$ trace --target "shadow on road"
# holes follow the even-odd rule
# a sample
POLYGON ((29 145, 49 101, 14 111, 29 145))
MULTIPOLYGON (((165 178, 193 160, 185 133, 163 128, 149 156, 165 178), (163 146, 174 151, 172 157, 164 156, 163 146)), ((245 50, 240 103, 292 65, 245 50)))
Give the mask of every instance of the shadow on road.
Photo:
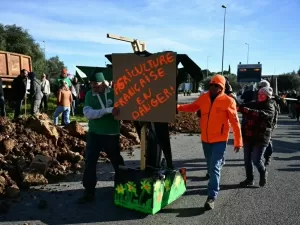
MULTIPOLYGON (((296 172, 300 171, 300 165, 298 164, 291 164, 293 165, 289 165, 287 166, 291 168, 286 168, 278 169, 278 171, 289 172, 296 172)), ((299 156, 298 159, 295 160, 300 160, 300 158, 299 156)))
POLYGON ((295 143, 287 141, 283 141, 275 139, 273 141, 273 146, 274 152, 279 153, 294 153, 299 151, 299 143, 295 143))
POLYGON ((167 208, 162 210, 161 213, 170 213, 179 214, 175 217, 193 217, 201 215, 205 213, 205 211, 204 207, 199 207, 197 208, 185 208, 173 209, 169 209, 167 208))
POLYGON ((274 160, 289 161, 295 161, 300 160, 300 156, 293 156, 291 157, 284 158, 280 157, 273 157, 274 160))
POLYGON ((6 222, 29 221, 42 221, 43 223, 55 225, 70 224, 86 224, 90 223, 120 221, 144 219, 147 215, 115 206, 113 202, 113 187, 104 187, 96 190, 97 198, 95 202, 87 204, 81 205, 76 204, 76 200, 81 196, 83 190, 54 191, 50 192, 38 190, 38 191, 27 193, 27 196, 23 197, 25 201, 13 205, 11 211, 0 219, 6 222), (44 208, 38 207, 42 199, 44 208))

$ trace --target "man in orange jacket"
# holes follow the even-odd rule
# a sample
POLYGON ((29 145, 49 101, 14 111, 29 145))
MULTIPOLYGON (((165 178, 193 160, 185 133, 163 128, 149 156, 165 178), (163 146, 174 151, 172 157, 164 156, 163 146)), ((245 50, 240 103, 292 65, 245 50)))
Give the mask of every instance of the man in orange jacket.
POLYGON ((196 100, 193 103, 184 105, 178 105, 178 111, 193 112, 200 110, 201 114, 200 126, 201 130, 201 136, 204 153, 207 161, 208 169, 210 176, 208 186, 208 197, 204 207, 209 210, 214 208, 214 203, 218 195, 220 179, 220 175, 224 154, 229 136, 230 126, 232 127, 234 134, 234 151, 237 152, 242 148, 242 139, 240 125, 236 108, 236 104, 235 100, 224 93, 226 80, 224 76, 220 75, 216 75, 210 80, 209 91, 203 94, 196 100))

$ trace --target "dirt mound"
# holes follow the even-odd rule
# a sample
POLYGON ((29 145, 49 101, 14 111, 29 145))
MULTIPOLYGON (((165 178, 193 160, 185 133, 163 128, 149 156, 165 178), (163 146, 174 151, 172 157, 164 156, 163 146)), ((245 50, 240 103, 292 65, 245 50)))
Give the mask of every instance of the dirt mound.
POLYGON ((78 165, 83 161, 83 155, 86 145, 85 141, 75 136, 74 133, 70 134, 69 130, 54 126, 46 115, 42 115, 31 117, 26 117, 10 121, 5 118, 0 118, 0 169, 6 172, 4 178, 4 172, 0 172, 0 196, 6 190, 5 194, 12 188, 8 188, 16 184, 20 187, 26 187, 34 185, 47 184, 49 178, 68 175, 82 168, 78 165), (12 184, 5 182, 8 178, 15 182, 12 184))
POLYGON ((181 112, 176 115, 176 119, 174 123, 169 123, 169 129, 171 133, 177 133, 175 132, 184 133, 200 133, 199 122, 199 117, 194 113, 189 113, 181 112))

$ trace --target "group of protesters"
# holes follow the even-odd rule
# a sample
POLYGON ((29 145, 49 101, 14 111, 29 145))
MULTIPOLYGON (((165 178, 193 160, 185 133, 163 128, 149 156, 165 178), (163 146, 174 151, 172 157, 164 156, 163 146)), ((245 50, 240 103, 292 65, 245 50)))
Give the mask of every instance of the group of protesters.
MULTIPOLYGON (((237 100, 233 92, 227 79, 221 75, 216 75, 210 80, 209 90, 198 97, 193 103, 177 106, 178 111, 191 112, 197 112, 200 118, 200 126, 202 143, 205 157, 207 163, 208 197, 204 208, 213 210, 215 201, 218 195, 220 181, 221 169, 225 162, 224 155, 229 136, 230 126, 234 134, 234 151, 239 152, 243 147, 246 175, 246 179, 239 184, 244 187, 254 185, 254 178, 253 163, 260 173, 259 184, 262 188, 267 182, 267 166, 270 162, 272 151, 271 135, 276 126, 278 113, 278 106, 275 100, 273 100, 273 91, 268 82, 264 81, 260 82, 255 98, 251 101, 240 104, 237 100), (239 111, 242 115, 242 120, 240 125, 238 114, 239 111)), ((80 203, 84 203, 94 200, 95 196, 96 174, 96 165, 101 149, 106 152, 112 163, 117 177, 120 165, 124 165, 124 161, 121 156, 119 144, 120 130, 120 123, 114 119, 114 115, 118 115, 120 111, 119 107, 114 107, 114 95, 103 74, 97 73, 90 77, 91 85, 91 90, 86 94, 84 112, 85 117, 89 120, 86 154, 86 164, 83 179, 83 185, 85 189, 84 195, 79 200, 80 203)))
MULTIPOLYGON (((51 88, 50 82, 44 73, 39 80, 34 72, 29 72, 23 68, 18 76, 12 81, 12 98, 14 113, 14 118, 17 118, 22 115, 22 107, 25 101, 28 100, 30 104, 30 114, 34 115, 41 112, 48 113, 49 111, 48 103, 50 94, 53 93, 57 100, 57 106, 53 115, 53 120, 55 124, 57 124, 59 114, 63 114, 61 125, 67 125, 70 121, 70 115, 74 115, 77 114, 78 105, 84 101, 85 94, 88 89, 88 85, 78 82, 77 76, 71 79, 66 69, 62 69, 60 76, 56 80, 51 88)), ((1 76, 0 79, 0 117, 6 117, 6 105, 7 101, 5 99, 1 76)))
MULTIPOLYGON (((292 119, 296 119, 298 123, 299 122, 300 116, 300 92, 296 93, 298 92, 296 90, 292 90, 288 91, 278 92, 278 95, 273 96, 279 107, 279 113, 286 113, 292 119)), ((247 102, 252 101, 256 91, 255 85, 249 85, 244 88, 244 91, 242 95, 241 94, 241 99, 245 102, 247 102)), ((269 81, 264 81, 267 82, 269 81)))
MULTIPOLYGON (((257 90, 253 89, 252 95, 244 93, 243 103, 239 103, 226 76, 216 75, 211 78, 208 91, 202 94, 192 103, 177 106, 178 111, 197 113, 200 118, 199 123, 204 154, 207 164, 208 196, 204 206, 208 210, 213 208, 218 195, 222 167, 225 163, 224 155, 229 137, 230 127, 234 134, 234 151, 239 152, 243 147, 246 179, 239 184, 244 187, 254 185, 254 173, 253 163, 259 173, 259 186, 264 187, 267 183, 267 169, 273 152, 271 139, 273 131, 276 127, 280 103, 282 98, 275 96, 269 82, 265 80, 260 82, 257 90), (238 112, 242 113, 242 122, 239 121, 238 112)), ((124 165, 124 161, 120 153, 120 121, 113 118, 121 112, 119 108, 114 106, 114 96, 111 83, 107 82, 102 72, 93 74, 90 78, 90 90, 85 93, 85 105, 83 109, 83 114, 89 121, 88 126, 87 145, 85 158, 86 162, 83 177, 84 194, 79 200, 80 204, 94 200, 95 196, 96 176, 96 164, 101 150, 106 152, 115 170, 117 176, 120 165, 124 165)), ((67 71, 63 69, 60 76, 56 81, 57 107, 54 113, 54 123, 57 124, 59 114, 63 114, 62 122, 68 125, 73 99, 73 92, 77 90, 76 80, 72 81, 67 77, 67 71)), ((27 71, 22 71, 20 77, 15 79, 21 84, 18 91, 25 89, 24 80, 27 71)), ((15 116, 20 113, 20 107, 25 95, 19 96, 19 102, 15 109, 15 116)), ((37 109, 42 96, 33 100, 32 112, 37 109)), ((31 88, 32 93, 37 93, 38 88, 34 88, 34 81, 31 88)), ((34 74, 29 74, 30 79, 34 79, 34 74)), ((16 80, 12 86, 16 87, 16 80)))

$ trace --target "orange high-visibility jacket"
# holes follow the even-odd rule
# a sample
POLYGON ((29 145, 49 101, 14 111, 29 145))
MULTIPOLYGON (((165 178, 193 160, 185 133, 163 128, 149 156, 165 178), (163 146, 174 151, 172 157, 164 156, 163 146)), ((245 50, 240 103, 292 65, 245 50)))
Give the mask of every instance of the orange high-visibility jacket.
POLYGON ((207 92, 203 94, 191 104, 178 105, 178 111, 189 112, 195 112, 199 110, 201 111, 201 120, 199 121, 200 125, 201 133, 201 141, 208 143, 214 143, 219 142, 228 141, 229 136, 230 126, 231 125, 234 135, 234 147, 241 147, 243 146, 240 126, 237 112, 235 100, 224 93, 225 87, 225 80, 224 76, 219 75, 215 75, 210 82, 220 85, 223 89, 222 94, 221 92, 211 104, 210 92, 207 92))

